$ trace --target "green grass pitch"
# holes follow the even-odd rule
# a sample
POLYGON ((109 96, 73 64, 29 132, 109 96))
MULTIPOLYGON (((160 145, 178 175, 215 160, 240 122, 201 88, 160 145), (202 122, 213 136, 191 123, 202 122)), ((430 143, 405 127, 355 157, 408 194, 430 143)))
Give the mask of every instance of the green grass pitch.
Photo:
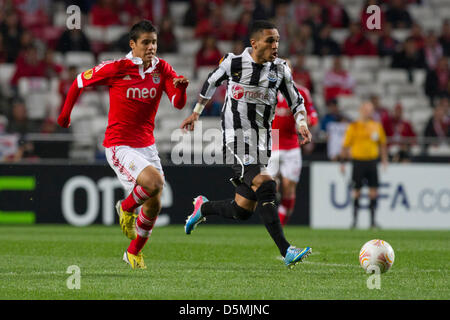
POLYGON ((415 231, 313 230, 305 227, 289 226, 285 228, 286 236, 291 243, 299 247, 309 244, 313 249, 313 253, 308 259, 291 270, 285 267, 274 244, 263 226, 203 224, 187 237, 182 225, 155 228, 151 237, 143 251, 148 270, 131 270, 122 260, 122 255, 129 242, 122 234, 119 227, 92 226, 83 228, 53 225, 17 226, 0 225, 0 299, 162 299, 166 300, 193 299, 245 300, 250 299, 278 299, 282 300, 323 299, 450 299, 449 267, 450 247, 450 231, 415 231), (381 289, 367 289, 368 276, 358 264, 358 254, 362 245, 367 241, 375 238, 384 239, 392 245, 395 251, 395 263, 389 272, 381 275, 381 289), (81 271, 80 290, 68 290, 66 282, 70 274, 65 272, 70 265, 78 265, 81 271))

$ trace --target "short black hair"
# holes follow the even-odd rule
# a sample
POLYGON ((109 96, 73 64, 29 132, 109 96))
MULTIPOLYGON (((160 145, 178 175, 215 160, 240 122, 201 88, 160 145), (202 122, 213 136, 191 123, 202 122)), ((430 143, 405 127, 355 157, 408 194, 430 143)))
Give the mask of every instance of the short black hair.
POLYGON ((277 29, 275 25, 275 24, 272 23, 266 20, 256 20, 251 24, 250 29, 250 33, 249 31, 250 38, 254 37, 254 36, 256 33, 266 29, 277 29))
POLYGON ((157 30, 155 26, 148 20, 143 20, 133 25, 129 33, 129 39, 134 41, 136 42, 139 37, 142 33, 149 33, 153 32, 157 33, 157 30))

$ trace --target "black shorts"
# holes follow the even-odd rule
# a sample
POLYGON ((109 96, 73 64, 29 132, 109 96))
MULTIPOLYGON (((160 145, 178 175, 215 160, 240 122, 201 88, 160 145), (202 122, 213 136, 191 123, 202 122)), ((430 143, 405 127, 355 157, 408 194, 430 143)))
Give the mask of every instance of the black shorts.
MULTIPOLYGON (((235 149, 233 143, 231 143, 224 147, 224 157, 225 163, 231 164, 231 167, 233 171, 233 176, 230 180, 236 188, 236 193, 249 200, 256 201, 256 194, 251 188, 253 179, 262 172, 266 170, 267 164, 262 163, 262 157, 257 156, 253 153, 248 151, 252 148, 247 144, 245 142, 243 150, 235 149), (245 149, 247 152, 243 153, 245 149)), ((270 156, 269 152, 267 160, 270 156)))
POLYGON ((378 187, 379 183, 378 179, 377 160, 372 160, 364 161, 354 160, 353 162, 352 181, 352 185, 354 189, 361 189, 364 184, 366 184, 370 187, 374 188, 378 187))

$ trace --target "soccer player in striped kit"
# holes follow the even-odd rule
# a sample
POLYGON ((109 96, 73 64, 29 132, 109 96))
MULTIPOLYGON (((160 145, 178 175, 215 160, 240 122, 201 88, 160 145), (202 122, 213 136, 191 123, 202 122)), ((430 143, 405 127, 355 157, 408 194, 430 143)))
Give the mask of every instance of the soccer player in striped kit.
POLYGON ((277 92, 280 91, 284 96, 295 118, 299 133, 303 137, 302 144, 310 143, 311 139, 306 120, 306 112, 301 95, 295 87, 290 70, 284 60, 278 58, 278 46, 280 37, 277 28, 272 23, 265 21, 254 21, 250 31, 251 48, 246 48, 241 55, 227 54, 216 69, 208 76, 202 88, 198 102, 192 114, 182 122, 181 127, 192 131, 205 104, 212 96, 217 87, 224 81, 228 81, 226 97, 221 114, 221 122, 223 134, 223 150, 225 163, 232 164, 234 175, 232 181, 236 188, 235 198, 211 202, 204 196, 199 196, 194 199, 194 211, 186 220, 185 231, 189 235, 194 227, 211 215, 219 215, 229 219, 246 220, 257 210, 284 260, 285 264, 291 267, 312 253, 310 247, 296 248, 286 240, 278 215, 276 203, 276 183, 266 169, 272 146, 271 123, 273 119, 277 102, 277 92))
POLYGON ((116 205, 122 231, 132 241, 122 257, 133 269, 146 269, 142 253, 142 249, 150 236, 161 207, 161 196, 164 184, 164 175, 153 134, 155 116, 164 91, 174 106, 179 109, 183 108, 186 102, 186 88, 189 82, 184 76, 178 76, 169 64, 156 56, 157 44, 157 31, 150 21, 144 20, 134 25, 130 31, 130 46, 132 50, 122 59, 105 62, 78 75, 70 89, 57 122, 63 127, 68 127, 70 123, 70 115, 74 105, 83 88, 88 86, 105 85, 109 87, 110 103, 107 127, 103 144, 108 162, 129 194, 123 201, 119 201, 116 205), (134 212, 140 207, 139 214, 134 212))
MULTIPOLYGON (((273 132, 279 134, 278 139, 274 139, 275 143, 272 146, 272 152, 267 169, 273 178, 279 178, 279 189, 281 186, 281 202, 278 208, 278 213, 282 226, 285 226, 293 212, 296 200, 296 190, 300 177, 302 165, 302 155, 295 121, 285 98, 279 92, 278 97, 278 103, 272 125, 273 132)), ((307 114, 308 126, 312 127, 318 124, 318 116, 313 104, 309 89, 298 84, 294 84, 304 99, 304 103, 307 114)), ((287 64, 291 68, 290 60, 286 59, 287 64)))

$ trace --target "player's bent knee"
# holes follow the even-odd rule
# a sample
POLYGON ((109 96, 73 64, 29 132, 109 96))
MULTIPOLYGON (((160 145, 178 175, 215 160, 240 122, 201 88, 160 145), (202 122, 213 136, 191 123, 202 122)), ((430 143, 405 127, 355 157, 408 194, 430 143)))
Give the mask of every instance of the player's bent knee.
POLYGON ((233 201, 233 205, 235 213, 234 217, 238 220, 248 220, 252 215, 253 213, 254 212, 241 207, 234 202, 233 201))
POLYGON ((142 187, 152 196, 153 196, 163 191, 164 182, 161 176, 155 174, 144 178, 142 182, 142 187))
POLYGON ((258 189, 256 191, 256 196, 259 202, 270 202, 275 200, 276 196, 276 183, 274 180, 270 180, 262 183, 258 189))

